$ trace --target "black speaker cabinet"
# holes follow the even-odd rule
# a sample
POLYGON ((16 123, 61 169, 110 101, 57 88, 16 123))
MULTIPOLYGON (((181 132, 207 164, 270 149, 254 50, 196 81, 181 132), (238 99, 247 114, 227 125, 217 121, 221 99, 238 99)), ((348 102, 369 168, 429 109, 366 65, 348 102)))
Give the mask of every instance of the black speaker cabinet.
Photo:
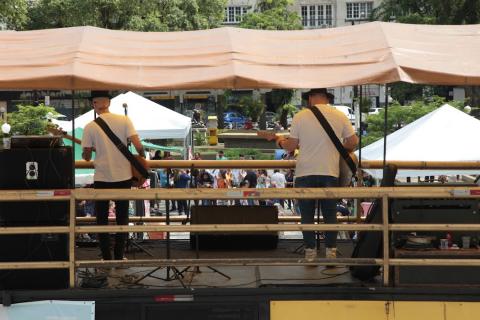
MULTIPOLYGON (((68 147, 58 147, 54 148, 19 148, 0 151, 0 189, 15 189, 19 190, 32 189, 69 189, 73 187, 73 166, 72 149, 68 147)), ((5 262, 64 261, 68 261, 68 234, 32 234, 30 235, 10 235, 0 236, 0 261, 5 262)), ((68 226, 69 202, 24 201, 22 202, 0 202, 0 226, 16 227, 27 226, 68 226)), ((34 269, 29 270, 0 270, 0 289, 59 289, 68 287, 68 270, 64 269, 34 269)))
MULTIPOLYGON (((480 286, 480 275, 478 267, 472 266, 394 266, 395 286, 480 286)), ((419 251, 414 250, 395 249, 394 254, 395 258, 420 259, 480 259, 480 250, 476 249, 460 250, 440 250, 436 249, 419 251)))
MULTIPOLYGON (((480 220, 479 203, 478 199, 397 199, 392 201, 391 218, 391 223, 424 224, 433 224, 437 223, 442 224, 480 224, 480 220)), ((451 233, 454 242, 461 245, 461 236, 468 235, 473 237, 478 235, 477 233, 456 231, 451 233)), ((446 237, 446 231, 431 232, 417 231, 417 235, 424 235, 433 236, 437 237, 436 246, 438 239, 446 237)), ((397 232, 392 235, 393 240, 397 242, 409 232, 397 232)))
MULTIPOLYGON (((191 211, 191 225, 200 224, 278 224, 278 209, 274 206, 192 206, 191 211)), ((248 232, 246 233, 198 233, 198 245, 199 249, 212 249, 245 250, 258 249, 262 250, 275 249, 278 243, 278 232, 248 232)), ((192 250, 196 248, 197 234, 191 233, 190 240, 192 250)))

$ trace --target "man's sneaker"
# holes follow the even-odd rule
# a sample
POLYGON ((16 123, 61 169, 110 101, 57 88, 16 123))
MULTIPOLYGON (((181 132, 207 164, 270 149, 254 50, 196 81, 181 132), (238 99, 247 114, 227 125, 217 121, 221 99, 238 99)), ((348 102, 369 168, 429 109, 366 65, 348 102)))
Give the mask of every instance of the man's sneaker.
POLYGON ((305 248, 305 258, 306 262, 312 262, 316 259, 317 255, 317 250, 314 248, 305 248))
MULTIPOLYGON (((118 270, 122 269, 126 269, 130 268, 126 265, 120 265, 122 266, 117 266, 116 269, 118 270)), ((125 256, 124 258, 123 256, 122 261, 126 261, 128 260, 125 256)))
MULTIPOLYGON (((328 248, 327 246, 326 251, 326 259, 335 259, 337 255, 337 248, 328 248)), ((334 268, 337 266, 331 265, 327 265, 326 268, 334 268)))

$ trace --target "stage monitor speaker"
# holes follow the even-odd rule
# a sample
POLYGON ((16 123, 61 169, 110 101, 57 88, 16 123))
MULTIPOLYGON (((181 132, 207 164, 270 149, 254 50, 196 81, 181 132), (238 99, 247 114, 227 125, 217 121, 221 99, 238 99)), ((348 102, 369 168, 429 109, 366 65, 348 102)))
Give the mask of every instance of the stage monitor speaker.
MULTIPOLYGON (((0 189, 12 189, 16 190, 29 189, 68 189, 73 188, 73 166, 72 149, 68 147, 58 147, 54 148, 20 148, 0 151, 0 189)), ((28 235, 10 235, 0 236, 0 262, 68 261, 68 234, 30 234, 28 235)), ((69 201, 40 201, 0 202, 0 226, 5 227, 38 226, 68 226, 69 206, 69 201)), ((60 289, 68 287, 68 269, 32 269, 28 270, 0 270, 0 288, 9 290, 20 289, 60 289)))
POLYGON ((71 147, 58 147, 56 148, 37 148, 33 149, 27 148, 8 149, 0 150, 0 189, 11 189, 15 190, 34 189, 63 189, 73 187, 73 164, 72 151, 71 147))
MULTIPOLYGON (((479 203, 478 199, 396 199, 392 201, 391 218, 391 223, 426 224, 480 224, 480 220, 479 203)), ((464 232, 456 231, 451 233, 454 242, 458 244, 461 243, 461 236, 468 235, 473 237, 479 234, 475 232, 464 232)), ((446 237, 446 231, 437 231, 433 232, 417 231, 417 235, 435 236, 438 240, 434 243, 437 244, 439 239, 446 237)), ((402 240, 408 232, 394 232, 392 237, 397 246, 401 245, 402 240)))
MULTIPOLYGON (((274 206, 192 206, 191 211, 191 225, 200 224, 278 224, 278 209, 274 206)), ((278 232, 247 232, 245 233, 198 233, 198 245, 199 249, 212 249, 245 250, 258 249, 263 250, 276 249, 278 242, 278 232)), ((196 248, 196 234, 191 233, 190 240, 192 250, 196 248)))

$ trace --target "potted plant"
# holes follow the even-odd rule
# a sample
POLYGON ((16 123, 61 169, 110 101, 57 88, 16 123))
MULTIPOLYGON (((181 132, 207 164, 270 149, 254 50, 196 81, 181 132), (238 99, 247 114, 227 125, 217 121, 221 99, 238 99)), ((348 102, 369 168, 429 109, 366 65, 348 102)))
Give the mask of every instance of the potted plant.
POLYGON ((47 134, 47 128, 51 123, 49 121, 52 115, 58 114, 53 107, 51 107, 41 104, 37 106, 27 105, 18 105, 18 110, 8 114, 8 121, 11 126, 11 134, 16 135, 42 135, 47 134))

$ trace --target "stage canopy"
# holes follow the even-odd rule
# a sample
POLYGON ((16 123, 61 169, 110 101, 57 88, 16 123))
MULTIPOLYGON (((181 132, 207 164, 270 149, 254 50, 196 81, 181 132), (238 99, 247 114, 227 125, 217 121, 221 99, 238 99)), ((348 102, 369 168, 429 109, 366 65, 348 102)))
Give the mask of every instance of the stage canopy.
MULTIPOLYGON (((127 105, 127 114, 133 123, 141 139, 189 139, 191 127, 191 119, 185 116, 132 92, 119 95, 112 99, 109 110, 113 113, 124 115, 125 111, 124 105, 127 105)), ((75 128, 83 128, 90 122, 94 120, 94 112, 93 109, 75 119, 75 128)), ((72 126, 71 121, 53 121, 58 124, 65 130, 71 130, 72 126)))
MULTIPOLYGON (((480 137, 480 121, 473 117, 449 105, 446 104, 387 136, 387 150, 386 161, 478 161, 480 157, 480 140, 475 137, 480 137)), ((407 177, 467 174, 480 174, 479 170, 399 170, 397 177, 407 177)), ((383 160, 383 138, 367 146, 362 149, 362 160, 383 160)), ((382 177, 382 170, 365 170, 378 178, 382 177)))
POLYGON ((401 81, 413 83, 459 85, 480 85, 480 25, 418 25, 377 22, 328 29, 293 31, 269 31, 228 28, 183 32, 144 32, 118 31, 89 27, 79 27, 18 32, 14 31, 0 31, 0 89, 113 89, 130 90, 256 88, 296 88, 333 87, 362 84, 377 84, 401 81))

